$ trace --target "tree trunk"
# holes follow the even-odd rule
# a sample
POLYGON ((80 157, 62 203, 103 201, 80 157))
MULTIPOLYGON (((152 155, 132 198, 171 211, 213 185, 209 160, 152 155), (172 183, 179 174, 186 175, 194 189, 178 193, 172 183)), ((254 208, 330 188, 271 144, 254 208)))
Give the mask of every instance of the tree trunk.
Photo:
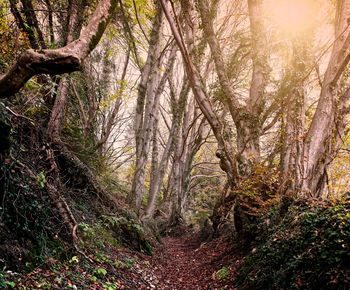
POLYGON ((209 1, 199 1, 199 7, 203 29, 213 57, 220 84, 225 96, 223 103, 228 107, 236 127, 237 137, 237 146, 238 150, 237 157, 238 173, 243 176, 249 176, 251 172, 252 166, 260 161, 260 138, 262 131, 262 123, 261 119, 264 108, 264 92, 266 84, 266 79, 269 72, 266 53, 266 42, 264 32, 264 24, 262 12, 262 0, 250 0, 248 2, 252 43, 252 54, 253 70, 249 97, 245 106, 240 105, 236 95, 231 86, 224 60, 224 56, 213 27, 213 19, 216 13, 218 1, 214 2, 213 7, 209 6, 209 1))
MULTIPOLYGON (((154 179, 150 187, 148 204, 145 213, 145 219, 151 218, 154 212, 156 205, 156 201, 159 195, 161 188, 162 183, 167 169, 170 157, 176 147, 179 140, 178 136, 181 124, 181 121, 185 112, 187 100, 189 89, 188 82, 184 81, 182 89, 179 98, 176 102, 174 92, 171 93, 172 97, 173 112, 173 116, 172 125, 170 129, 169 136, 166 146, 163 152, 159 167, 154 175, 154 179)), ((173 50, 173 62, 175 59, 177 50, 173 50)))
POLYGON ((305 106, 304 83, 305 76, 303 72, 307 71, 308 49, 308 44, 300 37, 297 41, 298 45, 294 44, 291 63, 287 65, 286 74, 283 81, 283 91, 287 93, 283 98, 281 106, 283 110, 282 116, 281 141, 282 148, 281 149, 280 176, 280 187, 279 192, 289 199, 295 197, 300 190, 300 182, 302 178, 303 170, 302 156, 303 152, 303 143, 305 132, 305 106))
MULTIPOLYGON (((66 105, 68 101, 69 97, 69 85, 67 80, 64 75, 59 82, 58 88, 58 92, 55 99, 47 129, 48 133, 52 140, 59 141, 66 105)), ((67 20, 67 30, 66 39, 62 42, 65 44, 72 42, 78 38, 83 24, 83 20, 84 10, 86 5, 85 0, 80 1, 74 0, 69 2, 69 6, 67 20)))
MULTIPOLYGON (((185 69, 194 95, 198 105, 208 122, 218 142, 218 152, 217 156, 220 160, 221 167, 227 175, 229 182, 232 186, 238 182, 238 179, 236 163, 234 151, 229 139, 229 133, 217 115, 209 98, 204 90, 204 86, 199 71, 193 62, 193 58, 188 51, 181 35, 170 13, 165 0, 160 0, 162 6, 177 44, 183 57, 185 69)), ((191 39, 187 42, 191 43, 191 39)))
MULTIPOLYGON (((229 76, 224 59, 224 55, 214 29, 214 19, 219 1, 214 2, 211 7, 210 1, 200 1, 198 4, 204 33, 210 48, 214 61, 216 70, 221 88, 224 94, 223 103, 228 107, 233 121, 236 127, 237 139, 237 153, 235 157, 237 161, 237 174, 241 177, 248 177, 251 173, 254 165, 260 161, 260 139, 263 123, 262 116, 265 104, 265 98, 264 96, 267 76, 269 72, 268 65, 268 59, 266 55, 266 42, 264 32, 264 25, 261 0, 248 0, 251 35, 252 57, 253 68, 249 98, 244 106, 239 101, 231 86, 229 76)), ((232 186, 228 183, 217 203, 213 212, 213 219, 214 231, 220 223, 222 223, 236 201, 236 195, 231 191, 232 186)))
POLYGON ((266 51, 267 44, 264 19, 262 4, 263 4, 263 0, 249 0, 248 3, 250 26, 251 36, 252 62, 253 66, 252 77, 250 85, 250 91, 248 100, 247 100, 245 109, 239 116, 236 121, 237 135, 238 161, 239 170, 242 175, 248 176, 250 175, 252 166, 260 162, 260 137, 262 133, 262 114, 265 108, 265 88, 268 76, 270 70, 268 64, 268 57, 266 51))
POLYGON ((330 59, 324 78, 319 101, 313 118, 305 139, 303 157, 303 174, 300 181, 301 195, 319 197, 322 193, 324 186, 326 171, 327 167, 326 156, 329 151, 331 144, 331 136, 335 121, 335 109, 338 85, 339 80, 350 59, 349 49, 350 45, 350 28, 348 22, 350 15, 350 0, 340 0, 338 6, 338 10, 336 22, 336 27, 335 40, 330 59))
POLYGON ((145 65, 142 70, 141 78, 138 89, 138 93, 136 109, 135 126, 136 152, 136 160, 134 177, 133 178, 132 189, 128 197, 129 203, 136 208, 139 214, 141 203, 145 190, 146 167, 148 158, 148 154, 152 133, 155 111, 158 110, 158 106, 160 94, 157 94, 159 82, 161 49, 160 44, 160 38, 162 29, 163 15, 162 10, 158 7, 156 16, 153 23, 147 59, 145 65))
POLYGON ((171 210, 169 220, 169 225, 172 226, 177 225, 182 222, 190 186, 192 165, 195 156, 202 144, 205 122, 198 119, 198 113, 195 107, 194 99, 188 103, 188 108, 183 119, 182 132, 179 137, 179 141, 174 155, 172 175, 173 181, 171 184, 171 193, 172 197, 171 206, 171 210), (196 123, 200 122, 199 125, 196 123))
POLYGON ((63 77, 59 83, 58 89, 58 93, 55 100, 54 106, 52 110, 47 130, 50 137, 53 141, 58 141, 60 138, 60 133, 62 125, 66 104, 68 100, 69 90, 69 86, 67 78, 63 77))
POLYGON ((262 130, 261 125, 259 119, 255 116, 246 112, 241 114, 240 120, 236 121, 237 139, 237 161, 238 171, 240 175, 246 177, 250 175, 252 170, 253 165, 258 163, 260 160, 260 138, 262 130))

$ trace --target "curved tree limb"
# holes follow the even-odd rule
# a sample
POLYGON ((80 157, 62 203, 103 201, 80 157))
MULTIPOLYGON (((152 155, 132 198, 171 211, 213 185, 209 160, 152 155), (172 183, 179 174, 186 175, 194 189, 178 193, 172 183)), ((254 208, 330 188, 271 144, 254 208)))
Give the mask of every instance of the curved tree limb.
POLYGON ((98 5, 95 11, 91 17, 86 27, 84 27, 78 39, 59 49, 52 49, 36 50, 30 49, 24 52, 10 70, 5 74, 0 77, 0 98, 10 97, 16 93, 23 87, 26 82, 36 75, 44 73, 56 75, 80 70, 83 61, 96 46, 101 38, 116 6, 117 0, 101 0, 98 5))
POLYGON ((225 132, 225 128, 221 121, 214 110, 213 106, 204 89, 199 72, 194 64, 190 55, 186 47, 183 39, 176 25, 176 24, 169 11, 165 0, 160 0, 161 4, 176 42, 183 57, 184 64, 191 87, 197 103, 208 122, 218 142, 219 149, 217 153, 217 157, 220 158, 222 169, 226 172, 230 185, 236 184, 238 177, 234 150, 229 141, 225 139, 225 135, 229 135, 225 132))

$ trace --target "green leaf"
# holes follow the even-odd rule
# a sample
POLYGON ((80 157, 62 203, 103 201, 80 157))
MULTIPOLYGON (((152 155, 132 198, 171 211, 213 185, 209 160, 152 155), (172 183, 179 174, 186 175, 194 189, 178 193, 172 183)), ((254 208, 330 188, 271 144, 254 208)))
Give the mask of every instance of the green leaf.
POLYGON ((42 189, 45 187, 46 181, 45 173, 42 170, 37 176, 37 178, 36 176, 38 186, 42 189))
POLYGON ((6 282, 7 286, 11 286, 9 287, 14 288, 16 284, 16 283, 12 281, 8 281, 6 282))
POLYGON ((94 273, 99 276, 106 276, 107 274, 107 270, 103 268, 99 268, 95 269, 94 273))

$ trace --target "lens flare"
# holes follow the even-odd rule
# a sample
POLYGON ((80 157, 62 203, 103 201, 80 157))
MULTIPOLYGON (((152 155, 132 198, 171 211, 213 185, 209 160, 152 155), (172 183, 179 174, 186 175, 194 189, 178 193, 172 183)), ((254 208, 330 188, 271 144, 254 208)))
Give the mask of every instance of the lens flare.
POLYGON ((277 27, 282 33, 293 35, 304 32, 311 26, 313 22, 315 9, 313 0, 279 0, 277 1, 269 0, 266 7, 267 16, 277 27))

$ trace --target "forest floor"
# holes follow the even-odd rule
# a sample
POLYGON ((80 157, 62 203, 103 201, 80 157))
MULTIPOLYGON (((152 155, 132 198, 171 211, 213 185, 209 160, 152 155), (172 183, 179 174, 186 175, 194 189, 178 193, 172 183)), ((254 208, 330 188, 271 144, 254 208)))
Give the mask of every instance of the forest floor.
POLYGON ((236 274, 236 270, 243 261, 243 253, 235 243, 223 237, 201 244, 198 233, 183 227, 177 235, 164 237, 154 249, 154 254, 150 256, 125 249, 115 249, 104 256, 98 255, 104 261, 90 263, 82 258, 73 257, 70 261, 60 262, 52 259, 29 273, 22 274, 10 271, 0 274, 0 288, 11 289, 89 289, 104 290, 127 289, 193 290, 202 289, 234 289, 231 282, 236 274))
POLYGON ((232 278, 235 276, 236 270, 242 261, 242 253, 230 240, 222 237, 207 243, 200 243, 197 233, 184 228, 181 235, 164 237, 161 244, 156 248, 153 256, 150 261, 154 272, 155 278, 154 284, 157 289, 191 289, 195 290, 200 289, 234 289, 232 285, 232 278))

